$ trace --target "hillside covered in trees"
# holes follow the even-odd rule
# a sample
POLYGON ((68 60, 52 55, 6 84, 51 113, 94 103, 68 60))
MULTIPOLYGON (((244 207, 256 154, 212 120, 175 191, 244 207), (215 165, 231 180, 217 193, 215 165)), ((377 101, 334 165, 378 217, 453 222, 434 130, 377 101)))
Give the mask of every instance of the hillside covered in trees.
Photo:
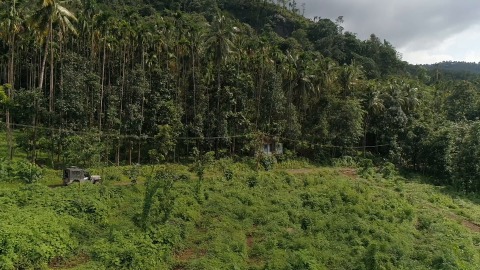
POLYGON ((217 158, 227 156, 251 156, 266 137, 285 144, 286 153, 307 157, 320 163, 339 156, 371 155, 387 158, 399 166, 441 176, 448 182, 466 190, 478 191, 480 186, 475 179, 480 174, 475 153, 480 150, 475 135, 480 126, 477 122, 479 115, 478 77, 440 76, 438 71, 410 65, 400 59, 392 44, 373 35, 368 40, 360 40, 352 33, 343 30, 341 16, 334 22, 328 19, 305 19, 295 2, 198 0, 194 1, 106 1, 87 0, 64 3, 56 0, 30 1, 2 0, 1 4, 0 79, 4 95, 1 112, 11 155, 16 151, 26 151, 31 162, 53 166, 68 164, 126 164, 184 160, 196 152, 214 151, 217 158), (14 131, 20 134, 13 139, 14 131))
POLYGON ((342 16, 334 21, 322 18, 307 19, 301 15, 304 7, 295 1, 239 0, 70 0, 0 0, 0 200, 0 269, 412 269, 473 269, 480 264, 479 240, 480 142, 480 75, 406 63, 391 44, 373 34, 365 41, 342 28, 342 16), (101 185, 75 185, 59 188, 60 168, 73 165, 89 167, 104 179, 101 185), (284 155, 262 155, 263 144, 281 143, 284 155), (401 169, 408 178, 399 175, 401 169))

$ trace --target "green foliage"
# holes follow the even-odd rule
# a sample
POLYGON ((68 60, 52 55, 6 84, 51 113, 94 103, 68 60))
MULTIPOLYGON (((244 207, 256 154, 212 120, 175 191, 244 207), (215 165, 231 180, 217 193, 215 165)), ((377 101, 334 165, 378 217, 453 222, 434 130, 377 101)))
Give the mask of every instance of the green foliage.
POLYGON ((224 171, 224 175, 226 180, 229 181, 231 181, 232 180, 234 175, 232 170, 228 168, 227 167, 224 171))
MULTIPOLYGON (((340 176, 343 168, 318 168, 304 161, 290 162, 286 168, 256 172, 245 164, 234 163, 230 160, 222 160, 206 166, 203 177, 201 205, 195 194, 196 179, 189 180, 185 167, 174 165, 159 166, 147 179, 146 185, 77 185, 53 189, 38 184, 11 188, 0 186, 0 240, 2 244, 0 263, 2 269, 32 269, 65 268, 75 264, 75 269, 163 269, 182 267, 186 269, 232 268, 245 269, 372 269, 431 269, 448 266, 454 269, 472 269, 479 263, 480 258, 473 233, 459 221, 479 218, 476 212, 478 206, 458 194, 451 196, 434 187, 398 178, 396 183, 377 175, 377 181, 366 181, 360 178, 352 179, 340 176), (236 175, 231 181, 223 180, 223 170, 226 166, 236 175), (144 200, 138 200, 143 194, 144 200)), ((142 168, 146 176, 152 168, 142 168)), ((364 161, 366 167, 371 167, 373 163, 364 161)))
POLYGON ((65 258, 70 255, 73 250, 78 247, 78 243, 69 229, 68 223, 73 221, 70 219, 66 220, 50 209, 42 209, 42 215, 32 215, 34 209, 13 207, 9 207, 8 211, 1 212, 0 233, 0 243, 2 243, 2 250, 0 258, 0 268, 7 270, 12 269, 46 269, 48 262, 56 258, 65 258))
POLYGON ((180 176, 171 172, 163 171, 158 171, 147 179, 145 197, 144 195, 143 210, 141 216, 141 227, 146 230, 150 226, 153 224, 164 223, 168 220, 173 209, 175 198, 172 191, 174 182, 179 180, 180 176))
POLYGON ((376 171, 372 160, 370 159, 362 159, 360 162, 359 166, 360 168, 359 173, 362 177, 366 179, 370 179, 374 177, 376 173, 376 171))
POLYGON ((453 185, 457 188, 464 191, 473 191, 477 192, 480 191, 480 182, 478 181, 480 174, 479 160, 480 146, 480 123, 476 122, 472 123, 467 123, 454 126, 456 128, 452 138, 453 142, 449 150, 446 154, 448 155, 447 160, 448 169, 452 176, 453 185))
MULTIPOLYGON (((32 252, 22 243, 10 250, 0 268, 35 269, 46 268, 57 260, 50 254, 59 253, 59 262, 84 251, 94 261, 85 264, 114 269, 210 268, 247 269, 409 269, 466 268, 479 262, 469 237, 457 239, 460 224, 452 224, 412 210, 415 198, 408 198, 409 185, 397 177, 397 168, 435 174, 435 184, 450 184, 464 193, 480 192, 479 108, 478 76, 442 73, 409 66, 401 60, 393 45, 373 35, 364 42, 342 27, 343 18, 309 20, 300 15, 296 1, 216 1, 212 0, 180 1, 122 1, 120 6, 104 0, 33 4, 28 1, 0 1, 0 10, 0 77, 14 83, 0 86, 1 115, 15 135, 14 154, 33 161, 4 160, 0 161, 0 182, 38 183, 43 171, 35 165, 61 167, 65 165, 98 166, 102 163, 127 164, 137 163, 181 162, 193 159, 191 170, 197 177, 192 182, 184 167, 154 169, 144 185, 118 187, 128 178, 132 184, 145 176, 144 168, 102 168, 102 176, 108 184, 97 187, 79 185, 51 192, 34 186, 0 198, 12 216, 17 210, 32 212, 34 202, 65 230, 72 230, 72 237, 53 231, 69 244, 69 237, 78 239, 83 251, 71 243, 64 253, 46 249, 36 237, 49 229, 34 234, 32 252), (292 156, 312 159, 319 163, 359 169, 360 176, 378 181, 355 181, 355 186, 328 170, 318 170, 306 161, 291 161, 292 156), (249 159, 262 141, 259 134, 277 138, 288 148, 282 157, 260 156, 249 159), (357 160, 355 150, 363 147, 363 156, 386 161, 377 171, 370 160, 357 160), (215 163, 214 159, 227 156, 243 158, 251 164, 215 163), (144 188, 144 201, 136 200, 144 188), (84 227, 94 230, 82 235, 84 227), (432 241, 438 252, 427 246, 432 241), (378 190, 370 190, 369 185, 377 185, 378 190)), ((426 202, 441 203, 440 195, 432 196, 426 202)))
POLYGON ((105 150, 105 145, 102 141, 100 137, 93 132, 85 135, 77 135, 69 136, 63 140, 64 148, 61 154, 65 160, 65 164, 74 165, 80 165, 84 167, 90 167, 99 164, 102 156, 105 150))
POLYGON ((172 126, 167 124, 165 125, 159 125, 157 128, 157 133, 155 136, 155 141, 157 146, 156 149, 149 150, 149 154, 153 160, 157 161, 164 161, 169 152, 173 150, 176 144, 174 130, 172 126))
POLYGON ((10 89, 11 87, 12 86, 7 84, 5 85, 0 85, 0 104, 6 104, 9 100, 9 99, 6 93, 7 89, 10 89))
POLYGON ((135 164, 135 165, 129 167, 124 170, 124 175, 126 175, 130 180, 132 185, 133 185, 137 184, 139 176, 140 176, 141 172, 141 167, 139 164, 135 164))
POLYGON ((14 161, 4 159, 0 159, 0 182, 10 182, 17 181, 28 184, 32 184, 38 182, 43 176, 43 170, 39 167, 26 161, 20 160, 12 160, 14 161))
POLYGON ((157 259, 164 257, 164 252, 159 248, 152 244, 152 240, 140 233, 136 232, 132 232, 125 234, 126 232, 115 230, 110 231, 105 239, 100 239, 95 242, 92 248, 92 257, 107 269, 158 269, 165 268, 166 264, 157 259), (152 260, 151 258, 157 258, 156 260, 152 260))
POLYGON ((260 155, 259 160, 260 158, 260 163, 263 168, 265 171, 269 171, 273 169, 277 161, 275 156, 273 155, 260 155))
POLYGON ((391 179, 395 177, 398 173, 398 172, 394 164, 389 162, 387 162, 383 164, 382 165, 380 172, 381 171, 383 178, 387 179, 391 179))
POLYGON ((335 159, 333 159, 333 165, 336 167, 357 167, 357 163, 353 157, 349 156, 343 156, 343 157, 335 159))
POLYGON ((258 182, 258 176, 256 175, 249 175, 247 179, 247 183, 248 187, 253 188, 256 186, 257 186, 258 182))

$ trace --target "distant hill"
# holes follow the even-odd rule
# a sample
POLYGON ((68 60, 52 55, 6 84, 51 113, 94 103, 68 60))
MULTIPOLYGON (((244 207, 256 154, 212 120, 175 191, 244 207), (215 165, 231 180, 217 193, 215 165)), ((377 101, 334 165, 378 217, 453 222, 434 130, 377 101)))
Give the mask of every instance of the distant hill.
POLYGON ((457 72, 461 73, 465 72, 469 73, 480 74, 480 63, 472 62, 450 61, 443 61, 445 62, 435 63, 437 64, 432 64, 418 65, 428 69, 431 70, 439 69, 440 70, 450 72, 457 72))

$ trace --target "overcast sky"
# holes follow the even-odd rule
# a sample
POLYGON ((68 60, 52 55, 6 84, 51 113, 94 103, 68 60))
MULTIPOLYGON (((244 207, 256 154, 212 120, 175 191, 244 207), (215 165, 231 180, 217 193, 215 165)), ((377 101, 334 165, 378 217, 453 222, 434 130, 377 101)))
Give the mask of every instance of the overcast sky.
POLYGON ((298 4, 305 3, 305 16, 313 18, 317 16, 334 20, 339 16, 343 16, 345 31, 356 33, 358 38, 365 40, 374 32, 381 40, 386 39, 402 54, 402 59, 412 64, 433 63, 446 60, 480 62, 480 0, 297 0, 298 4))

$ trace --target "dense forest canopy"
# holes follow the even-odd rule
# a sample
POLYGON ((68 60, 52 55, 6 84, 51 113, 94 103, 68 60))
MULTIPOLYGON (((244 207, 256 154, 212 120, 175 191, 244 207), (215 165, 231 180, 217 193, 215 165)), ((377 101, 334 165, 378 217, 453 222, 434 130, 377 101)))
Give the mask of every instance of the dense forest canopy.
POLYGON ((216 157, 251 155, 266 136, 283 143, 288 154, 304 156, 320 162, 343 155, 358 155, 387 158, 399 166, 443 176, 445 181, 465 190, 480 191, 478 160, 480 123, 478 79, 474 74, 465 78, 411 65, 402 60, 392 44, 372 34, 368 40, 359 40, 355 34, 344 30, 341 16, 335 22, 324 18, 307 19, 301 16, 302 8, 294 1, 197 0, 193 1, 127 1, 82 0, 66 2, 55 0, 32 1, 4 0, 0 3, 0 74, 2 117, 9 143, 9 152, 26 150, 32 162, 51 165, 74 164, 92 165, 100 163, 130 164, 182 160, 197 152, 215 151, 216 157))

